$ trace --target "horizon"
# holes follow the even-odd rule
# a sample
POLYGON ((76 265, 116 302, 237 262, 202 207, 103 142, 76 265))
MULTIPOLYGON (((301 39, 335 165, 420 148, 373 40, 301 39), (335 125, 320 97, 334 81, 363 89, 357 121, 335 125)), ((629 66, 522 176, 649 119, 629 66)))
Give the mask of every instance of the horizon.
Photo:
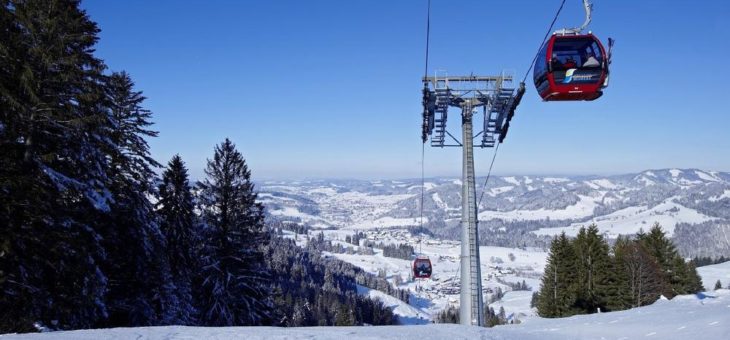
MULTIPOLYGON (((113 71, 127 70, 147 99, 144 106, 152 111, 158 137, 149 140, 153 157, 163 164, 178 152, 189 167, 191 178, 202 178, 206 160, 212 156, 214 146, 229 136, 246 159, 255 178, 268 180, 298 178, 420 178, 421 79, 424 65, 426 1, 380 2, 211 2, 203 6, 186 6, 176 2, 115 2, 87 0, 80 5, 101 30, 95 52, 113 71)), ((592 102, 542 103, 528 75, 527 91, 493 169, 496 174, 618 174, 658 168, 730 169, 730 139, 725 130, 730 121, 721 102, 730 72, 725 66, 706 70, 687 61, 706 61, 708 56, 729 54, 730 32, 723 14, 730 12, 730 3, 717 0, 697 6, 692 3, 671 3, 615 1, 596 1, 590 29, 605 43, 608 37, 616 38, 610 85, 602 98, 592 102), (687 31, 686 27, 707 26, 701 35, 687 31)), ((432 8, 429 74, 444 68, 451 74, 494 74, 510 68, 520 78, 535 53, 558 3, 550 1, 531 4, 433 1, 432 8), (492 17, 487 29, 478 17, 455 25, 448 20, 464 11, 503 13, 492 17)), ((428 146, 425 155, 425 176, 448 176, 461 173, 461 150, 433 150, 428 146)), ((577 3, 567 3, 554 28, 572 26, 583 21, 582 7, 577 3)), ((476 174, 485 173, 493 150, 475 150, 476 174)), ((449 131, 458 133, 458 114, 452 111, 449 131)))
MULTIPOLYGON (((508 177, 564 177, 568 178, 583 177, 589 178, 592 177, 612 177, 641 174, 646 172, 675 170, 686 171, 697 171, 730 174, 730 171, 719 170, 711 169, 713 170, 694 168, 673 168, 656 168, 617 173, 603 174, 540 174, 536 173, 524 174, 510 174, 494 173, 489 177, 499 177, 503 178, 508 177)), ((342 177, 322 177, 300 178, 283 178, 279 179, 255 178, 252 173, 253 181, 259 184, 266 184, 264 182, 297 182, 320 181, 378 181, 382 180, 391 181, 401 181, 420 180, 420 177, 382 178, 364 178, 342 177)), ((425 180, 432 179, 461 179, 461 175, 435 175, 423 177, 425 180)), ((476 179, 483 179, 488 175, 486 174, 476 174, 476 179)), ((191 178, 189 179, 194 182, 200 180, 191 178)), ((480 185, 484 183, 476 183, 480 185)))

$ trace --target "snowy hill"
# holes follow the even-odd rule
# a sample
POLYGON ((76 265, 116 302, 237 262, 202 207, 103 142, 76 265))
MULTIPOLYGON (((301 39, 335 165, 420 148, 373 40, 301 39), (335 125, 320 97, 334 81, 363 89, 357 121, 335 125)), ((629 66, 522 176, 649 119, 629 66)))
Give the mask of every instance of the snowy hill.
POLYGON ((40 334, 6 335, 0 336, 1 340, 37 340, 56 339, 60 340, 133 339, 166 340, 185 339, 216 340, 239 339, 330 339, 334 340, 353 339, 480 339, 491 340, 518 339, 533 340, 596 339, 692 339, 701 334, 702 340, 721 340, 730 339, 730 290, 721 290, 711 294, 696 296, 679 296, 670 301, 660 300, 653 305, 620 312, 576 316, 562 319, 532 319, 527 323, 484 328, 442 324, 436 325, 414 326, 279 328, 265 327, 231 327, 215 328, 193 327, 156 327, 122 328, 103 330, 86 330, 40 334))
POLYGON ((730 261, 718 264, 699 267, 697 269, 698 273, 702 278, 704 287, 708 291, 713 290, 715 285, 718 280, 720 280, 722 287, 725 288, 730 287, 730 261))
MULTIPOLYGON (((666 169, 614 176, 515 176, 493 177, 485 190, 479 209, 482 244, 512 247, 527 245, 545 247, 552 236, 564 231, 574 235, 581 226, 594 223, 609 237, 635 233, 641 229, 648 230, 654 222, 659 222, 669 234, 674 236, 680 250, 686 256, 717 256, 730 254, 730 173, 692 169, 666 169)), ((327 228, 357 230, 415 226, 419 225, 419 209, 421 189, 420 179, 367 181, 349 180, 285 181, 259 183, 260 201, 266 205, 268 214, 280 219, 306 223, 316 228, 327 228)), ((424 225, 440 238, 458 240, 459 230, 461 181, 453 178, 428 178, 425 183, 424 212, 424 225)), ((483 178, 477 178, 478 183, 483 183, 483 178)), ((477 194, 481 195, 481 185, 477 194)))

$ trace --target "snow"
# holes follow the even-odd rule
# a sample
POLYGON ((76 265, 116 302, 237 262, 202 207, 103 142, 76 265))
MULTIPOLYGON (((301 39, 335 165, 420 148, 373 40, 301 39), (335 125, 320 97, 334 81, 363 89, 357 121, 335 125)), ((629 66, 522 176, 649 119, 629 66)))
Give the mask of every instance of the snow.
POLYGON ((68 340, 124 339, 173 340, 189 339, 212 340, 245 339, 249 340, 268 339, 320 339, 324 340, 365 339, 416 339, 420 340, 443 339, 482 339, 486 340, 509 339, 540 340, 587 339, 653 339, 680 340, 693 339, 699 336, 704 340, 719 340, 730 339, 730 290, 723 289, 706 295, 692 295, 678 296, 671 300, 660 300, 652 305, 624 311, 575 316, 567 318, 553 319, 533 318, 521 324, 499 326, 492 328, 442 324, 432 325, 359 327, 314 327, 292 328, 262 327, 185 327, 179 326, 122 328, 27 334, 11 334, 0 336, 1 340, 45 340, 49 339, 68 340))
POLYGON ((708 200, 712 202, 720 201, 721 200, 726 198, 730 198, 730 190, 726 190, 728 189, 724 190, 723 194, 719 195, 720 196, 709 197, 708 200))
POLYGON ((600 187, 608 189, 616 189, 617 187, 617 185, 616 185, 609 180, 607 179, 596 179, 598 180, 593 180, 589 182, 600 187))
POLYGON ((701 179, 705 181, 717 182, 721 181, 717 176, 710 174, 698 170, 694 170, 695 174, 701 179))
MULTIPOLYGON (((297 206, 298 200, 284 199, 278 196, 264 196, 263 201, 274 200, 283 207, 277 209, 269 210, 269 214, 285 217, 299 218, 302 223, 307 223, 313 226, 347 228, 361 227, 365 228, 419 225, 418 220, 411 218, 394 218, 385 216, 400 202, 416 196, 415 194, 372 194, 356 191, 347 191, 339 192, 335 189, 328 187, 319 187, 302 190, 296 187, 275 186, 279 191, 299 195, 304 195, 315 203, 321 212, 315 216, 302 212, 297 206)), ((266 188, 271 191, 271 186, 266 188)))
MULTIPOLYGON (((354 265, 370 273, 377 274, 379 270, 385 271, 386 278, 391 281, 398 275, 403 283, 398 288, 411 290, 411 306, 417 310, 420 316, 427 320, 431 320, 433 316, 450 305, 458 305, 459 295, 458 291, 460 243, 456 241, 444 241, 426 238, 418 245, 419 238, 403 236, 411 234, 404 231, 387 230, 383 231, 366 231, 366 237, 372 241, 385 244, 404 243, 414 246, 419 254, 428 256, 433 264, 433 274, 431 280, 409 281, 411 273, 411 261, 383 256, 381 249, 375 249, 375 255, 343 254, 326 254, 354 265)), ((542 274, 548 255, 544 250, 482 246, 480 252, 483 286, 491 288, 501 287, 505 291, 510 290, 504 285, 497 282, 497 278, 510 282, 520 282, 524 280, 535 290, 539 287, 539 278, 542 274), (514 261, 509 261, 510 253, 514 255, 514 261)), ((529 299, 519 302, 515 301, 510 305, 505 307, 508 313, 518 312, 528 316, 535 315, 525 312, 530 310, 529 299)), ((411 322, 421 322, 417 319, 412 319, 412 314, 405 314, 411 322)))
POLYGON ((300 212, 297 208, 291 207, 284 207, 283 209, 279 209, 269 210, 269 212, 273 215, 278 215, 292 217, 301 217, 299 218, 305 217, 314 218, 314 216, 300 212))
POLYGON ((501 187, 491 188, 487 194, 493 197, 497 196, 498 195, 509 191, 515 188, 513 187, 515 186, 503 186, 501 187))
POLYGON ((675 178, 682 174, 682 171, 678 169, 670 169, 669 171, 672 177, 675 178))
POLYGON ((545 177, 544 179, 543 177, 543 182, 548 183, 560 183, 569 182, 570 180, 571 179, 563 178, 549 177, 545 177))
POLYGON ((503 177, 502 179, 507 182, 511 184, 513 184, 519 186, 520 184, 520 183, 515 177, 509 176, 511 177, 503 177))
POLYGON ((447 206, 440 197, 438 193, 433 193, 432 196, 432 198, 437 205, 441 208, 447 208, 447 206))
POLYGON ((568 206, 564 209, 550 210, 543 208, 536 210, 522 210, 500 211, 482 211, 479 215, 479 219, 483 220, 494 219, 499 219, 511 221, 526 220, 539 220, 549 218, 555 220, 581 218, 592 216, 594 211, 598 204, 596 198, 580 195, 578 195, 579 201, 572 205, 568 206))
MULTIPOLYGON (((344 229, 354 229, 361 230, 366 229, 381 228, 385 228, 403 226, 415 226, 421 224, 418 218, 396 218, 388 216, 384 216, 373 220, 367 220, 353 223, 344 229)), ((423 216, 423 223, 428 223, 428 218, 423 216)))
MULTIPOLYGON (((657 183, 646 176, 644 175, 640 175, 635 178, 635 180, 642 183, 646 186, 656 185, 655 184, 657 183)), ((657 177, 652 173, 653 176, 651 177, 657 177)))
MULTIPOLYGON (((504 308, 509 320, 513 319, 516 317, 522 321, 525 320, 525 316, 530 316, 534 317, 536 315, 536 311, 530 307, 533 291, 507 291, 503 298, 488 305, 493 308, 495 312, 499 312, 500 307, 504 308)), ((531 286, 536 290, 540 288, 527 284, 531 286)))
POLYGON ((703 285, 707 291, 713 291, 716 281, 720 280, 723 288, 727 288, 730 284, 730 261, 722 263, 713 265, 699 267, 697 268, 698 274, 702 277, 703 285))
MULTIPOLYGON (((437 187, 437 186, 435 183, 431 182, 425 182, 423 186, 423 188, 427 191, 437 187)), ((421 189, 421 185, 417 185, 415 186, 411 186, 406 189, 408 190, 421 189)))
POLYGON ((600 231, 608 233, 609 237, 614 238, 620 235, 625 235, 634 234, 643 228, 646 232, 657 221, 662 227, 670 238, 677 224, 684 223, 696 224, 716 219, 715 218, 707 216, 693 209, 688 208, 673 201, 676 197, 672 197, 657 205, 651 208, 644 206, 628 207, 606 215, 596 217, 591 220, 586 222, 574 223, 567 227, 543 228, 534 231, 535 234, 542 235, 557 235, 564 231, 569 236, 575 236, 581 227, 594 223, 597 225, 600 231))
POLYGON ((311 194, 319 194, 330 195, 334 195, 338 192, 333 188, 329 187, 321 187, 323 188, 318 188, 312 189, 308 191, 311 194))
POLYGON ((584 181, 584 183, 592 189, 597 190, 601 188, 600 186, 596 184, 591 181, 584 181))
POLYGON ((394 314, 398 316, 400 323, 405 325, 424 324, 430 323, 430 315, 427 315, 418 309, 392 296, 380 291, 372 289, 359 285, 357 285, 358 294, 382 301, 385 306, 391 308, 394 314))

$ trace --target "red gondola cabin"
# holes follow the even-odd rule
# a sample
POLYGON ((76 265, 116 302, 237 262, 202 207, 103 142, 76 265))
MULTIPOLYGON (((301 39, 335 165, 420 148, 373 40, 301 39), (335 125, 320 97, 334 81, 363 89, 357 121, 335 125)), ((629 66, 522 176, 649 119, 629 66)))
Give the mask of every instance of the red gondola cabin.
POLYGON ((431 262, 429 258, 425 256, 418 256, 413 263, 413 278, 430 278, 432 273, 432 266, 431 262))
POLYGON ((534 82, 539 95, 546 101, 567 101, 584 100, 589 101, 597 99, 603 94, 602 89, 607 86, 608 68, 608 57, 602 43, 592 34, 563 34, 555 33, 541 49, 534 65, 534 82))

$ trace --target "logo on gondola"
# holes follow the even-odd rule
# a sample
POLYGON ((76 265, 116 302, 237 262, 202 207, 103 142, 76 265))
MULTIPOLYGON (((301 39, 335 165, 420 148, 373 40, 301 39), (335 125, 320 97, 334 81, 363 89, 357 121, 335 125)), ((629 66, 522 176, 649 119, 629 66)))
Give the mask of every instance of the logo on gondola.
POLYGON ((565 77, 562 82, 562 83, 566 84, 571 82, 573 79, 573 75, 576 70, 575 68, 571 68, 566 71, 565 77))
POLYGON ((589 74, 591 73, 585 74, 575 74, 575 72, 579 69, 573 68, 566 70, 565 76, 562 82, 563 84, 567 84, 573 82, 583 82, 583 83, 592 81, 594 77, 594 74, 589 74))

